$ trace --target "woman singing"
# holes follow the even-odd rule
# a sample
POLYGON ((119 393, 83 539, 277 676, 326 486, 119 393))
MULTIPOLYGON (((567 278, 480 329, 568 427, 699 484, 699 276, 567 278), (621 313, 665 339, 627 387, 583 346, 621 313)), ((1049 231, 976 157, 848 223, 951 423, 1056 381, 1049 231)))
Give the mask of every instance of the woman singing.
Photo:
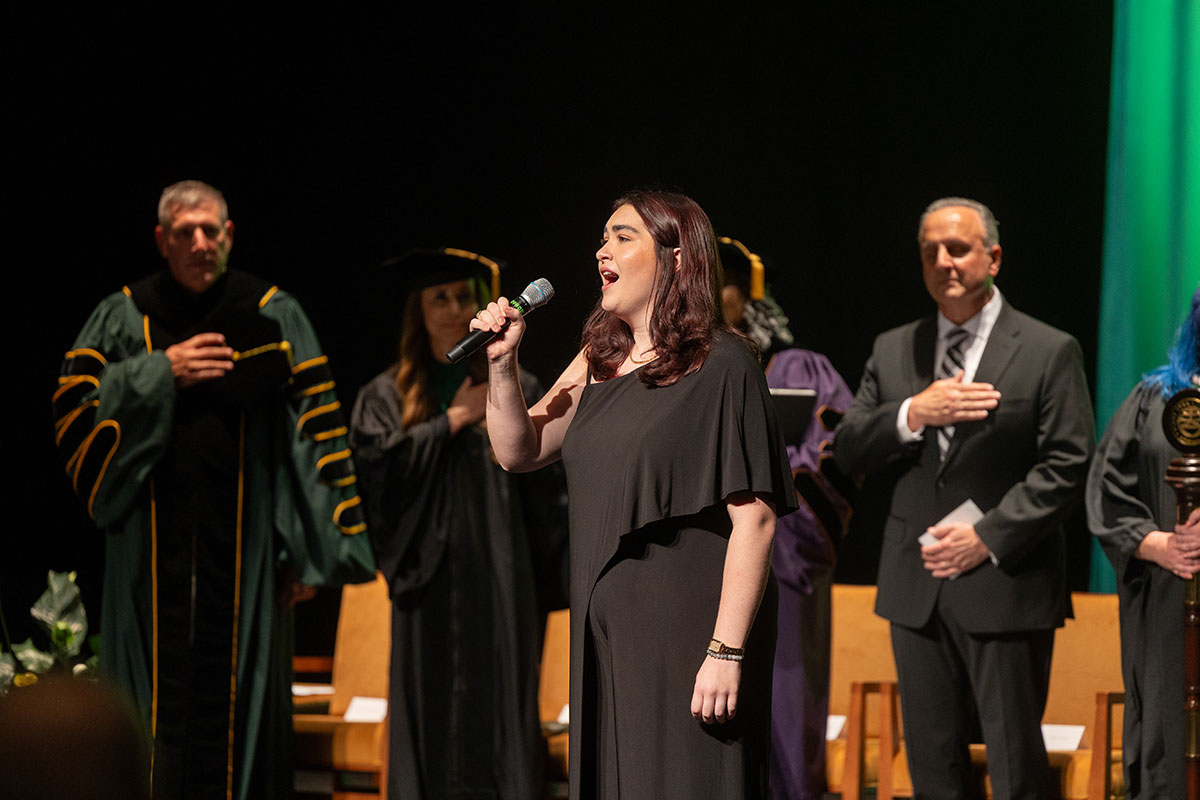
POLYGON ((1176 499, 1163 477, 1169 462, 1179 454, 1165 439, 1161 421, 1165 403, 1176 391, 1196 385, 1200 377, 1200 292, 1196 290, 1189 317, 1181 327, 1167 364, 1147 374, 1116 412, 1099 445, 1087 479, 1086 504, 1089 523, 1115 570, 1119 597, 1123 677, 1126 695, 1122 749, 1127 795, 1131 798, 1185 797, 1184 630, 1183 604, 1186 580, 1200 570, 1200 511, 1194 512, 1185 524, 1175 524, 1176 499))
MULTIPOLYGON (((542 796, 542 744, 537 709, 538 658, 545 607, 553 607, 554 556, 562 553, 561 477, 553 469, 526 476, 510 476, 496 465, 483 423, 486 388, 484 364, 449 364, 446 356, 488 294, 483 278, 491 261, 460 250, 413 251, 398 262, 410 289, 403 307, 399 362, 361 389, 352 416, 352 438, 373 545, 392 594, 393 614, 390 678, 389 798, 483 797, 523 800, 542 796)), ((524 373, 511 390, 537 398, 541 389, 524 373)))
POLYGON ((602 297, 584 326, 581 351, 545 397, 528 410, 517 379, 517 349, 526 324, 503 297, 480 312, 470 327, 504 332, 487 347, 490 381, 486 414, 497 458, 508 470, 525 471, 562 459, 567 471, 571 527, 571 797, 737 798, 766 796, 776 596, 769 563, 776 516, 796 507, 790 471, 761 368, 744 340, 725 324, 720 313, 721 270, 711 223, 696 203, 683 195, 639 190, 615 201, 596 255, 602 297))

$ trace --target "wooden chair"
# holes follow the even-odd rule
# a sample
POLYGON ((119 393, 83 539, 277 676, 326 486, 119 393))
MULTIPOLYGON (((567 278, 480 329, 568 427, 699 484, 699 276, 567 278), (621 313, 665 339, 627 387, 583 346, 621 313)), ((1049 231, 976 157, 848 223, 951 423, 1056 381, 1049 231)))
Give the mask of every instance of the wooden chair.
POLYGON ((873 786, 877 799, 885 800, 905 791, 911 796, 911 782, 908 778, 906 756, 902 747, 896 672, 892 654, 889 623, 874 613, 876 587, 835 584, 832 590, 831 664, 829 714, 847 716, 843 735, 827 744, 826 768, 829 791, 845 798, 859 798, 863 790, 873 786))
POLYGON ((547 618, 540 670, 539 695, 539 714, 548 750, 547 778, 550 782, 552 789, 566 781, 568 764, 568 733, 555 723, 564 705, 569 701, 569 674, 570 624, 569 611, 564 609, 550 613, 547 618))
POLYGON ((390 653, 391 605, 386 583, 380 574, 374 582, 343 587, 331 673, 332 694, 329 698, 328 713, 304 713, 301 705, 293 716, 295 735, 295 762, 297 770, 318 770, 334 773, 334 800, 386 795, 388 719, 378 722, 347 722, 344 715, 353 697, 387 698, 390 653))
MULTIPOLYGON (((846 738, 830 743, 827 761, 830 791, 840 791, 846 799, 859 797, 863 789, 875 785, 877 799, 913 796, 900 725, 901 715, 895 681, 888 622, 873 617, 874 587, 834 586, 830 714, 847 713, 846 738), (868 713, 868 702, 877 695, 874 715, 868 713)), ((1049 762, 1057 777, 1061 797, 1067 800, 1109 800, 1124 793, 1119 742, 1120 715, 1114 712, 1123 702, 1117 603, 1116 595, 1077 593, 1072 595, 1075 615, 1057 633, 1044 723, 1085 725, 1080 747, 1073 751, 1049 751, 1049 762)), ((986 771, 986 749, 981 745, 971 745, 971 758, 983 775, 986 771)), ((991 797, 990 784, 986 784, 987 796, 991 797)))
POLYGON ((1078 749, 1074 751, 1052 751, 1048 753, 1051 765, 1060 778, 1061 796, 1068 800, 1105 800, 1113 789, 1124 793, 1118 732, 1115 754, 1110 695, 1122 696, 1123 686, 1120 658, 1118 600, 1115 594, 1072 593, 1074 616, 1056 633, 1047 705, 1043 719, 1044 723, 1085 725, 1085 730, 1078 749), (1093 775, 1093 758, 1099 771, 1100 784, 1094 793, 1089 786, 1093 775), (1096 725, 1099 712, 1103 727, 1096 725), (1107 788, 1104 778, 1106 764, 1108 777, 1107 788))

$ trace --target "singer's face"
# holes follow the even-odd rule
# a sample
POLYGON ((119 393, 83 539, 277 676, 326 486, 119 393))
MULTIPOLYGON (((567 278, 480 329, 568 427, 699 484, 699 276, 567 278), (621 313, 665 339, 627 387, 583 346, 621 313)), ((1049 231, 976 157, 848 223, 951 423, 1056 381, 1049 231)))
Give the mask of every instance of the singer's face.
POLYGON ((468 279, 429 287, 422 290, 421 307, 425 326, 435 355, 443 356, 462 337, 467 334, 469 322, 479 309, 472 283, 468 279))
POLYGON ((632 328, 647 324, 651 305, 657 268, 657 246, 641 217, 631 205, 626 204, 617 209, 606 223, 601 246, 596 254, 602 285, 602 307, 624 321, 632 328))

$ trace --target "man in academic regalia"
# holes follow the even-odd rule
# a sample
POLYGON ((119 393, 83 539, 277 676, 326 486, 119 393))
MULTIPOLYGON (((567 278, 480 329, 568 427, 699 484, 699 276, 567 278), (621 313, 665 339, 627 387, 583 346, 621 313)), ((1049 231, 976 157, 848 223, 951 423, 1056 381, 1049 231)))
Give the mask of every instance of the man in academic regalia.
POLYGON ((291 633, 288 600, 297 586, 370 580, 375 573, 343 421, 327 359, 297 301, 261 279, 225 268, 235 231, 220 191, 195 180, 168 186, 160 201, 156 241, 168 267, 103 299, 66 355, 54 401, 56 440, 73 486, 95 521, 107 533, 102 618, 101 670, 130 693, 143 713, 152 741, 151 774, 156 798, 290 796, 291 633))

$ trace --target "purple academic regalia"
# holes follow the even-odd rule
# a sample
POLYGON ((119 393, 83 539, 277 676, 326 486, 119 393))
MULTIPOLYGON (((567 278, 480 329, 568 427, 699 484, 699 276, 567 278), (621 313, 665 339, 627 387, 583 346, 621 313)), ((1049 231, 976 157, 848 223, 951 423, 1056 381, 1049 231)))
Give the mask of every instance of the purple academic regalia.
POLYGON ((819 800, 825 789, 825 734, 828 709, 830 628, 830 592, 834 562, 833 536, 843 534, 850 510, 846 488, 828 452, 837 418, 821 417, 825 408, 834 411, 838 417, 850 406, 853 394, 825 356, 803 349, 787 349, 774 354, 767 367, 767 384, 773 388, 814 389, 817 393, 815 412, 801 447, 787 446, 790 465, 798 480, 801 509, 778 519, 772 565, 779 584, 778 634, 773 681, 770 784, 773 796, 779 800, 819 800))

